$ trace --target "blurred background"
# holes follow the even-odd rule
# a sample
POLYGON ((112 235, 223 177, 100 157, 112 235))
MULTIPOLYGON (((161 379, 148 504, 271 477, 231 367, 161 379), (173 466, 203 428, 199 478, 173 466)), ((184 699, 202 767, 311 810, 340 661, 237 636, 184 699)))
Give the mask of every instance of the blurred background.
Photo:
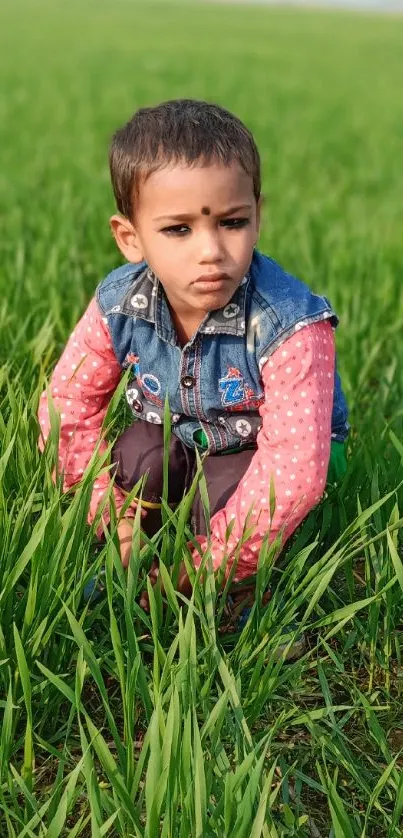
MULTIPOLYGON (((0 835, 155 836, 164 817, 164 835, 235 836, 323 836, 402 838, 403 545, 401 535, 403 436, 403 255, 403 17, 393 0, 339 0, 309 4, 132 0, 13 0, 0 7, 0 706, 4 716, 0 740, 0 835), (101 554, 94 551, 94 535, 85 524, 92 478, 87 473, 76 495, 66 497, 51 480, 57 445, 39 455, 36 413, 40 394, 69 335, 101 279, 121 261, 107 224, 114 207, 107 162, 110 137, 139 107, 175 97, 204 98, 234 111, 253 131, 262 155, 264 208, 260 248, 331 301, 341 320, 336 334, 339 369, 350 410, 349 468, 343 483, 327 495, 302 525, 266 612, 255 614, 247 632, 223 650, 211 610, 204 625, 204 595, 197 589, 195 617, 188 609, 185 628, 171 602, 163 611, 160 593, 152 624, 135 603, 134 583, 141 587, 147 567, 142 564, 138 581, 126 583, 112 536, 101 554), (304 611, 310 649, 304 659, 283 667, 272 654, 282 631, 304 611), (88 610, 81 593, 97 562, 114 568, 106 599, 88 610), (261 795, 275 826, 250 831, 252 813, 259 821, 261 795)), ((164 560, 171 561, 171 545, 165 532, 164 560)))
POLYGON ((114 210, 107 163, 109 137, 139 106, 175 97, 203 97, 235 111, 254 132, 262 155, 265 205, 261 246, 282 264, 331 298, 341 318, 338 340, 341 366, 358 425, 365 402, 377 409, 366 383, 382 382, 382 375, 399 377, 399 389, 386 386, 382 411, 390 416, 400 407, 401 373, 396 365, 396 342, 403 309, 399 275, 401 265, 403 124, 402 69, 403 19, 399 14, 313 9, 246 2, 137 2, 133 0, 74 0, 70 3, 18 0, 1 8, 0 35, 0 69, 2 84, 0 139, 2 154, 0 208, 2 212, 1 277, 3 316, 9 325, 1 338, 5 355, 20 352, 14 341, 15 322, 24 321, 26 338, 32 338, 47 321, 50 339, 60 348, 100 278, 119 260, 108 229, 108 215, 114 210))

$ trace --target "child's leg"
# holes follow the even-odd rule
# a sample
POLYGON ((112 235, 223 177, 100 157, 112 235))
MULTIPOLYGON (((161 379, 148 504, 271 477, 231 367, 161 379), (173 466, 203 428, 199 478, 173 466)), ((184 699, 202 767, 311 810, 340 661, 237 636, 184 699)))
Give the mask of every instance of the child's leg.
MULTIPOLYGON (((255 448, 241 450, 235 453, 208 455, 203 464, 203 471, 207 485, 210 507, 210 517, 225 506, 228 500, 235 491, 247 470, 255 453, 255 448)), ((195 535, 206 535, 207 529, 200 493, 197 492, 192 510, 192 527, 195 535)))
MULTIPOLYGON (((207 485, 210 507, 210 517, 225 506, 228 500, 235 491, 247 470, 255 453, 255 448, 241 450, 235 453, 208 455, 203 464, 203 470, 207 485)), ((207 535, 207 529, 200 494, 197 492, 192 510, 192 528, 195 535, 207 535)), ((232 592, 232 598, 235 603, 252 605, 255 587, 253 583, 243 585, 238 584, 232 592)))
MULTIPOLYGON (((161 525, 161 499, 163 487, 163 459, 164 449, 163 426, 142 421, 136 421, 120 436, 112 450, 112 462, 116 463, 116 484, 125 491, 129 493, 143 476, 148 475, 142 494, 142 505, 147 511, 147 516, 144 520, 142 526, 149 536, 155 533, 161 525)), ((185 491, 191 483, 194 464, 194 453, 172 433, 170 441, 168 472, 168 502, 173 505, 179 503, 185 491)))
MULTIPOLYGON (((255 449, 245 449, 236 453, 221 455, 209 455, 204 462, 203 468, 208 490, 210 505, 210 517, 224 507, 229 497, 233 494, 248 468, 255 453, 255 449)), ((255 599, 255 583, 251 581, 237 584, 231 587, 229 596, 226 603, 226 622, 219 628, 222 634, 242 629, 246 623, 255 599)), ((303 636, 294 636, 296 630, 294 625, 286 629, 284 642, 280 642, 278 649, 273 652, 275 658, 285 654, 288 661, 301 656, 305 650, 305 640, 303 636)), ((206 525, 200 496, 198 493, 193 506, 193 525, 195 534, 206 534, 206 525)), ((262 595, 262 605, 267 604, 271 597, 271 592, 268 588, 262 595)))
MULTIPOLYGON (((118 439, 112 450, 111 460, 116 466, 115 477, 116 483, 124 492, 130 492, 144 475, 148 475, 142 494, 142 504, 148 515, 142 520, 142 528, 150 538, 161 528, 161 499, 163 487, 163 458, 164 450, 163 427, 142 421, 136 421, 118 439)), ((194 452, 186 447, 172 434, 170 444, 168 471, 168 502, 173 505, 177 504, 192 481, 194 465, 194 452)), ((101 578, 95 577, 88 582, 84 594, 85 600, 96 601, 104 587, 101 578)))

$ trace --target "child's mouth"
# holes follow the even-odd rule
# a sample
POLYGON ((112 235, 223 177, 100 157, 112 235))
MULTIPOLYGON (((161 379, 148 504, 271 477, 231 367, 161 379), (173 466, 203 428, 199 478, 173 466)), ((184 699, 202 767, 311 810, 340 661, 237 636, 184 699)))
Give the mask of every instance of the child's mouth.
POLYGON ((231 282, 231 278, 228 274, 222 273, 216 273, 214 274, 205 274, 198 277, 194 284, 197 291, 204 292, 211 292, 223 290, 223 289, 228 287, 228 283, 231 282))

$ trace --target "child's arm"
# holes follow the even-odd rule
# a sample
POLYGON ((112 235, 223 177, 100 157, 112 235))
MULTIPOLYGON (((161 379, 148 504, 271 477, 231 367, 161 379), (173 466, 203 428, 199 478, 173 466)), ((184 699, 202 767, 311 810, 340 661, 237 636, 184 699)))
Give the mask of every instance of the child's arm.
MULTIPOLYGON (((51 378, 50 387, 52 398, 61 418, 59 453, 59 469, 64 471, 64 489, 68 489, 80 480, 99 439, 103 422, 110 399, 119 381, 122 370, 113 350, 111 338, 108 328, 94 298, 71 336, 51 378)), ((95 481, 88 519, 91 523, 110 481, 109 474, 103 474, 95 481)), ((40 398, 39 418, 43 439, 39 442, 42 449, 50 430, 47 396, 45 391, 40 398)), ((126 499, 117 486, 113 490, 118 512, 126 499)), ((134 517, 136 511, 130 508, 125 512, 126 517, 134 517)), ((103 517, 105 523, 109 523, 109 513, 106 508, 103 517)), ((100 442, 100 453, 106 450, 107 442, 100 442)))
MULTIPOLYGON (((219 568, 227 551, 230 555, 227 572, 231 565, 231 555, 241 538, 248 511, 253 507, 248 527, 254 526, 254 533, 242 549, 234 580, 240 580, 255 573, 260 548, 265 534, 270 530, 270 543, 283 530, 282 545, 289 538, 303 519, 320 499, 324 491, 330 452, 334 381, 335 348, 333 328, 327 320, 304 327, 284 342, 261 368, 266 400, 260 409, 262 427, 257 438, 258 447, 249 467, 238 487, 223 509, 214 515, 211 521, 211 544, 214 568, 219 568), (276 507, 273 518, 270 523, 270 479, 274 482, 276 507), (227 547, 225 541, 225 532, 233 520, 233 528, 227 547)), ((203 551, 208 540, 201 536, 198 540, 203 551)), ((196 566, 200 563, 200 556, 195 550, 194 557, 196 566)))

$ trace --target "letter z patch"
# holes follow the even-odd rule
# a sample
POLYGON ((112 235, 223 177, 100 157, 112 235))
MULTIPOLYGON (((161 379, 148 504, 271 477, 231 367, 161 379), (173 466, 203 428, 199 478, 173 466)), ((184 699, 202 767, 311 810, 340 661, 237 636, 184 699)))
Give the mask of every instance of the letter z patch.
POLYGON ((221 397, 221 402, 222 406, 226 407, 242 403, 245 401, 245 386, 243 377, 240 371, 236 368, 229 367, 226 376, 220 379, 219 380, 219 388, 222 394, 221 397))

